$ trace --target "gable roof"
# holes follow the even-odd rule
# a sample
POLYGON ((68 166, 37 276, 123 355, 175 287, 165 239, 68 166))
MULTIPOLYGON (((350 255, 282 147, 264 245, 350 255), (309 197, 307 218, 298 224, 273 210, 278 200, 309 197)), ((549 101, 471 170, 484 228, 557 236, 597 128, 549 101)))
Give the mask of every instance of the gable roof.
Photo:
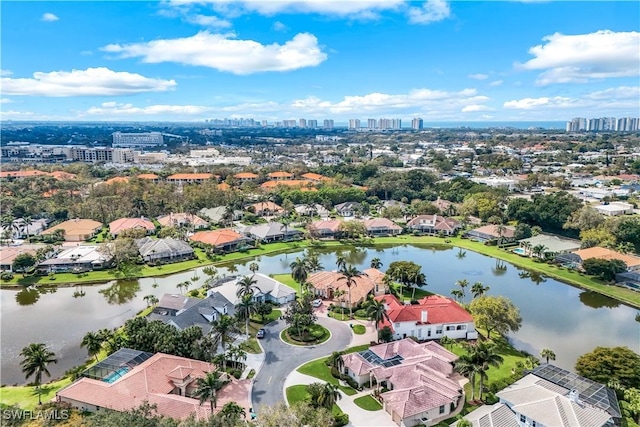
POLYGON ((190 180, 207 180, 217 176, 213 174, 209 173, 180 173, 178 174, 174 174, 167 177, 167 181, 190 180))
POLYGON ((141 239, 137 239, 135 242, 139 249, 140 254, 144 259, 144 257, 156 254, 160 255, 170 253, 173 256, 177 256, 191 254, 194 252, 193 248, 186 242, 172 238, 165 238, 153 239, 149 237, 146 237, 141 239))
POLYGON ((316 181, 322 181, 331 179, 320 174, 310 172, 308 173, 302 174, 301 177, 309 180, 316 181))
POLYGON ((221 315, 226 314, 232 316, 235 314, 235 310, 234 305, 219 292, 212 292, 205 298, 192 298, 174 294, 164 294, 155 308, 148 316, 148 320, 158 320, 170 324, 180 330, 193 326, 200 327, 205 335, 210 333, 212 329, 211 321, 215 320, 221 315))
POLYGON ((385 229, 401 231, 403 228, 394 223, 390 220, 386 218, 371 218, 363 221, 364 225, 367 230, 376 230, 385 229))
POLYGON ((616 260, 621 260, 630 268, 640 266, 640 257, 637 257, 625 254, 609 249, 597 246, 589 248, 583 249, 572 252, 574 254, 579 256, 583 261, 589 259, 593 258, 609 260, 618 259, 616 260))
POLYGON ((310 227, 316 230, 329 230, 332 232, 338 232, 343 221, 341 220, 334 219, 332 220, 322 220, 311 223, 310 227))
MULTIPOLYGON (((509 407, 502 403, 497 403, 493 405, 483 405, 463 417, 471 422, 473 427, 521 427, 514 413, 509 407)), ((449 427, 456 427, 457 421, 453 422, 449 427)))
POLYGON ((242 172, 234 175, 235 178, 240 179, 256 179, 260 176, 258 174, 247 172, 242 172))
POLYGON ((65 221, 50 228, 41 232, 41 234, 51 234, 58 230, 64 230, 66 235, 87 235, 91 234, 102 227, 102 223, 89 219, 76 219, 65 221))
POLYGON ((276 178, 293 177, 293 174, 288 172, 282 171, 275 171, 277 172, 272 172, 267 175, 271 178, 276 178))
POLYGON ((127 229, 143 228, 149 231, 155 231, 156 227, 151 221, 143 217, 139 218, 121 218, 111 222, 109 226, 110 233, 114 235, 118 234, 127 229))
MULTIPOLYGON (((488 235, 495 238, 499 238, 500 234, 498 232, 498 226, 493 224, 489 224, 484 226, 473 229, 469 233, 483 234, 488 235)), ((513 238, 515 235, 515 228, 510 226, 505 226, 504 232, 502 237, 507 238, 513 238)))
POLYGON ((407 322, 414 322, 417 324, 436 324, 459 323, 469 323, 474 321, 472 316, 468 312, 452 299, 437 295, 433 295, 425 297, 419 300, 419 304, 403 304, 393 295, 381 295, 374 298, 379 301, 384 300, 387 307, 387 312, 389 320, 385 319, 381 326, 388 326, 394 329, 392 323, 407 322), (422 311, 427 311, 427 322, 422 322, 422 311))
POLYGON ((140 174, 136 177, 139 179, 155 180, 161 178, 157 175, 152 173, 143 173, 145 174, 140 174))
POLYGON ((302 234, 300 231, 289 227, 285 229, 284 225, 278 222, 270 222, 261 224, 244 227, 238 229, 243 233, 256 237, 260 239, 265 239, 274 237, 279 236, 290 236, 298 234, 302 234))
POLYGON ((193 214, 184 212, 182 213, 170 213, 170 214, 158 217, 157 220, 160 225, 164 227, 170 227, 187 223, 197 227, 203 226, 207 226, 208 224, 205 220, 193 214))
POLYGON ((273 202, 269 201, 264 201, 266 202, 260 202, 249 205, 249 208, 253 208, 254 212, 259 212, 267 210, 274 212, 282 212, 284 211, 282 207, 273 202))
MULTIPOLYGON (((346 297, 348 289, 346 285, 346 280, 342 279, 343 275, 341 273, 334 271, 322 271, 311 274, 306 281, 313 287, 318 290, 327 290, 331 287, 334 291, 341 290, 345 291, 345 301, 347 301, 346 297)), ((364 273, 359 277, 354 277, 355 285, 351 287, 351 302, 355 304, 357 302, 366 298, 369 293, 375 290, 377 284, 369 277, 364 273)))
POLYGON ((411 228, 420 228, 421 225, 426 226, 432 227, 437 230, 448 231, 454 231, 458 228, 460 228, 460 222, 452 218, 445 217, 441 215, 433 214, 435 215, 419 215, 415 217, 408 221, 407 226, 411 228))

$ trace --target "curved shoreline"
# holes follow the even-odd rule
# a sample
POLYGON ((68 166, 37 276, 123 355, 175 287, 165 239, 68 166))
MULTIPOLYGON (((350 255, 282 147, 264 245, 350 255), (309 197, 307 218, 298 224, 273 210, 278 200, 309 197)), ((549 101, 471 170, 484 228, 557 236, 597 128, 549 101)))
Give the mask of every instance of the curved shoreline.
MULTIPOLYGON (((394 237, 379 237, 370 242, 358 242, 324 241, 316 249, 333 248, 349 246, 369 247, 409 245, 432 247, 460 248, 468 250, 511 263, 515 266, 539 273, 563 283, 581 289, 594 292, 606 296, 630 307, 640 309, 640 293, 613 285, 608 285, 595 278, 548 264, 535 261, 493 246, 486 246, 481 243, 458 237, 444 238, 429 236, 412 236, 406 235, 394 237), (568 277, 564 274, 560 274, 561 271, 574 277, 568 277)), ((181 268, 178 263, 164 265, 177 267, 168 272, 151 270, 158 268, 145 266, 142 270, 147 269, 143 274, 131 279, 162 277, 183 272, 210 265, 215 266, 223 266, 236 262, 249 260, 264 255, 271 255, 288 252, 293 252, 314 247, 308 239, 296 242, 267 244, 257 249, 253 249, 245 253, 234 253, 223 255, 224 259, 215 261, 199 258, 199 261, 187 261, 188 265, 181 268)), ((114 277, 91 278, 91 271, 85 280, 58 282, 40 281, 41 278, 46 280, 47 276, 40 276, 32 283, 15 283, 21 279, 14 279, 9 283, 0 283, 0 289, 21 289, 28 285, 45 286, 61 286, 65 287, 85 285, 101 284, 118 279, 114 277)))

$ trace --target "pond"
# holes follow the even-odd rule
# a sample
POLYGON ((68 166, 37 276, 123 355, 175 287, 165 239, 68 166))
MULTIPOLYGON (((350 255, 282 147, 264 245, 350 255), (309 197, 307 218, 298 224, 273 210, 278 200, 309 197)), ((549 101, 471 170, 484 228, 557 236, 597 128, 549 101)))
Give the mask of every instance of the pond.
MULTIPOLYGON (((381 258, 383 272, 391 262, 402 260, 413 261, 422 265, 427 278, 425 290, 449 296, 457 280, 466 279, 472 284, 479 281, 490 287, 489 295, 505 295, 520 309, 523 320, 522 328, 510 338, 515 346, 536 355, 544 348, 551 348, 557 355, 556 365, 572 370, 578 356, 598 346, 627 346, 636 351, 640 349, 640 324, 634 320, 637 311, 614 300, 518 269, 514 266, 474 252, 455 249, 420 248, 413 246, 396 246, 387 248, 354 248, 343 250, 346 260, 362 269, 369 267, 372 258, 381 258)), ((53 377, 58 377, 73 366, 83 363, 87 358, 86 350, 78 347, 85 332, 117 327, 146 307, 143 297, 150 294, 160 297, 164 292, 179 293, 176 284, 199 277, 194 283, 203 284, 206 277, 201 268, 195 270, 155 279, 151 278, 80 287, 0 291, 1 305, 1 376, 3 384, 24 383, 24 378, 19 366, 21 348, 33 342, 44 342, 57 354, 58 363, 49 367, 53 377)), ((298 256, 302 256, 301 252, 258 257, 259 272, 266 274, 288 273, 291 262, 298 256)), ((247 260, 227 268, 217 268, 221 275, 250 274, 249 265, 252 261, 247 260)), ((317 250, 322 265, 327 269, 335 269, 336 248, 317 250)))

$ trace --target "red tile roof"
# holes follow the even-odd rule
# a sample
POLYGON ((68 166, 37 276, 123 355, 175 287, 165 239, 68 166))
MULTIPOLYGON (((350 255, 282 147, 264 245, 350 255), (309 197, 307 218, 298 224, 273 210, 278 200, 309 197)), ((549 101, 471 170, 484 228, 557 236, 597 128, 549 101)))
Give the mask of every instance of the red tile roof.
POLYGON ((161 178, 158 175, 150 173, 146 173, 148 174, 140 174, 136 177, 139 179, 144 179, 153 180, 161 178))
POLYGON ((316 173, 312 173, 310 172, 308 173, 302 174, 301 177, 309 180, 316 181, 320 181, 329 180, 330 178, 324 176, 316 173))
POLYGON ((248 172, 240 172, 242 173, 235 174, 234 177, 238 179, 256 179, 260 176, 256 174, 248 172))
POLYGON ((339 231, 340 225, 341 225, 343 221, 341 220, 320 220, 322 221, 318 221, 311 223, 310 227, 317 230, 329 230, 333 232, 335 232, 339 231))
POLYGON ((167 181, 190 180, 206 180, 210 179, 216 175, 209 173, 182 173, 180 174, 175 174, 167 177, 167 181))
POLYGON ((230 229, 219 229, 221 230, 207 231, 201 231, 196 233, 190 237, 190 240, 199 242, 210 245, 217 246, 221 246, 235 241, 243 238, 242 235, 230 229))
MULTIPOLYGON (((337 290, 343 290, 345 293, 341 300, 343 299, 345 303, 349 303, 348 296, 348 289, 346 285, 346 280, 342 279, 343 274, 333 271, 323 271, 314 273, 308 277, 307 282, 313 287, 318 290, 324 291, 328 296, 328 289, 332 288, 334 292, 337 290)), ((367 295, 375 290, 376 286, 375 282, 365 274, 355 278, 355 285, 351 287, 351 303, 355 304, 366 299, 367 295)))
POLYGON ((384 300, 387 307, 387 313, 391 322, 385 320, 380 327, 389 326, 393 329, 391 323, 408 322, 414 322, 417 324, 443 324, 454 323, 473 322, 473 317, 457 303, 452 299, 436 295, 427 296, 419 300, 419 304, 415 305, 411 304, 407 305, 400 303, 396 297, 392 295, 383 295, 375 297, 378 300, 384 300), (422 323, 422 312, 427 311, 427 321, 422 323))
MULTIPOLYGON (((177 419, 185 419, 193 414, 197 420, 207 419, 211 414, 210 405, 200 405, 199 400, 171 393, 175 387, 171 379, 184 379, 188 373, 194 379, 202 377, 208 372, 214 370, 214 366, 209 363, 161 353, 157 353, 146 361, 135 367, 121 378, 112 383, 86 378, 82 378, 57 393, 59 400, 77 402, 118 411, 125 411, 138 407, 145 401, 157 405, 158 414, 177 419)), ((247 406, 248 402, 241 398, 248 395, 248 382, 231 378, 231 382, 224 386, 218 393, 218 410, 227 402, 235 400, 242 406, 247 406)))
POLYGON ((277 171, 275 172, 270 173, 267 175, 271 178, 286 178, 293 177, 293 174, 287 172, 281 171, 277 171))
POLYGON ((119 176, 112 178, 105 181, 106 184, 122 183, 126 183, 130 180, 129 179, 128 177, 122 177, 119 176))
POLYGON ((378 229, 384 229, 400 231, 403 229, 394 223, 390 220, 386 218, 373 218, 363 221, 364 225, 367 230, 378 229))

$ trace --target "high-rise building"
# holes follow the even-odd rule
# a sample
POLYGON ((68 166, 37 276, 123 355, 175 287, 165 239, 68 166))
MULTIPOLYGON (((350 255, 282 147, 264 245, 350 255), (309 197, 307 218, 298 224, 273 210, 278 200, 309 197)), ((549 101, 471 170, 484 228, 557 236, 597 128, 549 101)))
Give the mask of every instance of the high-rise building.
POLYGON ((317 120, 307 120, 307 127, 313 129, 318 127, 318 123, 317 120))
POLYGON ((325 119, 323 122, 323 128, 326 130, 333 130, 334 128, 334 120, 330 119, 325 119))
POLYGON ((400 130, 402 126, 401 123, 401 119, 392 119, 391 122, 391 129, 396 130, 400 130))
POLYGON ((112 146, 115 148, 139 148, 156 147, 163 144, 163 137, 162 133, 158 132, 134 133, 124 133, 117 131, 112 134, 113 140, 112 146))
POLYGON ((263 127, 267 127, 268 125, 268 121, 266 120, 262 120, 261 122, 261 126, 263 127))
POLYGON ((360 124, 361 124, 359 119, 350 119, 349 122, 349 130, 356 130, 360 128, 360 124))
POLYGON ((423 128, 423 119, 421 118, 413 118, 411 124, 411 128, 415 130, 422 130, 423 128))
POLYGON ((367 127, 369 130, 373 130, 377 128, 377 123, 376 119, 368 119, 367 123, 368 123, 367 127))
POLYGON ((295 128, 297 124, 297 121, 295 120, 284 120, 283 123, 283 127, 288 128, 295 128))
POLYGON ((391 122, 389 119, 381 118, 378 123, 378 129, 383 130, 387 130, 391 128, 391 122))
POLYGON ((302 128, 307 128, 307 120, 303 118, 302 118, 300 119, 299 120, 299 127, 302 128))

